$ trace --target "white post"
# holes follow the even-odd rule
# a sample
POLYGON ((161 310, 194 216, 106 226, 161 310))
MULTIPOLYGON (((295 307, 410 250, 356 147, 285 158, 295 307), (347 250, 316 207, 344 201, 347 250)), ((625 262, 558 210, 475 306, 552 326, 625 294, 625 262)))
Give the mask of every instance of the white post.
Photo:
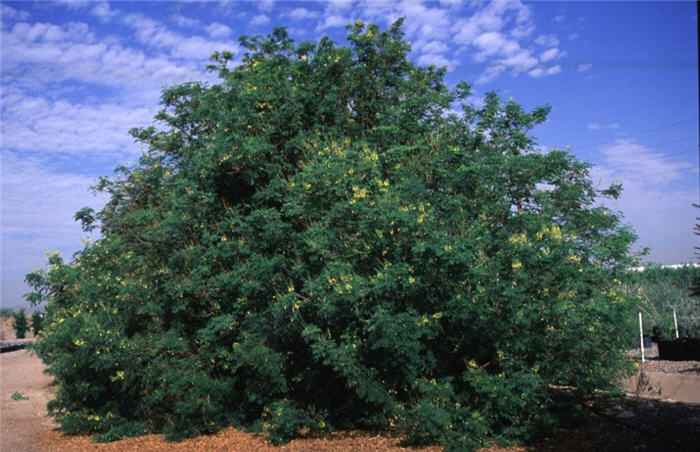
POLYGON ((677 340, 679 337, 678 328, 676 312, 675 308, 673 308, 673 312, 675 329, 675 333, 677 340))
POLYGON ((639 320, 640 338, 640 342, 641 358, 643 364, 645 361, 644 347, 643 334, 642 313, 640 312, 639 312, 639 320))

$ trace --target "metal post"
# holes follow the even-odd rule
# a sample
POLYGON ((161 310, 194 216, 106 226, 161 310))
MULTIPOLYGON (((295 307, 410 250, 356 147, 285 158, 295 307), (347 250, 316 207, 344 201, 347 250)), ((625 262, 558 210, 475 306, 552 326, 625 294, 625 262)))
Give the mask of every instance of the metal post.
POLYGON ((675 308, 673 308, 673 312, 675 329, 675 333, 677 340, 679 337, 678 328, 676 312, 675 308))
POLYGON ((640 342, 641 358, 643 364, 645 361, 644 347, 643 334, 642 313, 640 312, 639 312, 639 320, 640 338, 640 342))

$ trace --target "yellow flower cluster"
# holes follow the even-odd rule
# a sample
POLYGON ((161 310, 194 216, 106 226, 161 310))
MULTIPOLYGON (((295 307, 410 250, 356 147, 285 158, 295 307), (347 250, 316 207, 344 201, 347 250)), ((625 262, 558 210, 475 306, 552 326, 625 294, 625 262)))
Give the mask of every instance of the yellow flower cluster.
POLYGON ((540 231, 536 233, 537 240, 542 240, 545 236, 549 236, 553 239, 558 242, 562 241, 563 236, 562 235, 560 227, 558 225, 554 225, 550 227, 545 227, 540 231))
POLYGON ((511 236, 509 239, 509 243, 513 245, 520 246, 524 245, 529 243, 529 241, 526 233, 521 233, 511 236))
POLYGON ((379 158, 377 153, 375 152, 370 152, 366 149, 364 154, 365 154, 363 158, 366 163, 369 163, 374 161, 378 161, 379 158))
POLYGON ((367 198, 368 194, 367 189, 362 187, 357 186, 353 186, 352 189, 353 193, 353 197, 350 201, 351 205, 356 203, 357 201, 362 199, 367 198))
POLYGON ((122 370, 115 372, 115 375, 111 376, 110 375, 110 380, 113 382, 120 380, 123 380, 125 376, 125 374, 123 370, 122 370))
POLYGON ((571 262, 578 264, 580 264, 582 260, 581 257, 575 254, 572 254, 568 256, 568 260, 571 262))

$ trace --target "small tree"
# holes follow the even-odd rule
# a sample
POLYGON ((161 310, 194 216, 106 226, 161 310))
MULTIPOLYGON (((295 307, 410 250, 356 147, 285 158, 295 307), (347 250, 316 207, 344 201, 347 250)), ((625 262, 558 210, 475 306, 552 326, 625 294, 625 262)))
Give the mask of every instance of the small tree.
POLYGON ((24 339, 27 331, 28 331, 28 324, 25 311, 22 309, 13 313, 13 324, 15 332, 16 339, 24 339))
POLYGON ((32 319, 31 324, 34 336, 37 337, 38 333, 42 330, 43 324, 44 314, 39 311, 34 311, 32 314, 32 319))

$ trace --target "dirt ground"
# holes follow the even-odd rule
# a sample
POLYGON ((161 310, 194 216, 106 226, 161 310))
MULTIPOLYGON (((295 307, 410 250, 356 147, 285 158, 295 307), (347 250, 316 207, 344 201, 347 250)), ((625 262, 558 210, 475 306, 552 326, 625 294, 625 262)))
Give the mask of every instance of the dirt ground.
POLYGON ((28 450, 39 450, 29 445, 35 439, 57 427, 52 418, 47 415, 46 404, 53 394, 52 377, 43 374, 44 366, 36 356, 31 355, 25 349, 13 352, 0 354, 0 451, 4 452, 28 450), (13 400, 12 395, 16 393, 27 398, 26 400, 13 400))
MULTIPOLYGON (((47 451, 238 451, 352 451, 415 450, 400 447, 398 438, 380 436, 359 432, 339 432, 320 438, 299 439, 281 447, 274 447, 262 437, 231 428, 210 436, 202 436, 177 443, 166 442, 159 435, 147 435, 106 444, 94 444, 89 436, 67 436, 59 433, 53 419, 47 416, 45 406, 55 391, 50 377, 42 373, 44 366, 37 357, 26 349, 0 354, 0 452, 47 451), (27 400, 12 400, 14 392, 21 393, 27 400)), ((600 401, 590 405, 591 417, 589 424, 581 428, 560 430, 554 436, 528 446, 493 447, 490 452, 561 451, 695 451, 700 443, 700 405, 646 398, 629 397, 610 406, 600 401)), ((419 450, 437 451, 442 449, 435 446, 419 450)))

